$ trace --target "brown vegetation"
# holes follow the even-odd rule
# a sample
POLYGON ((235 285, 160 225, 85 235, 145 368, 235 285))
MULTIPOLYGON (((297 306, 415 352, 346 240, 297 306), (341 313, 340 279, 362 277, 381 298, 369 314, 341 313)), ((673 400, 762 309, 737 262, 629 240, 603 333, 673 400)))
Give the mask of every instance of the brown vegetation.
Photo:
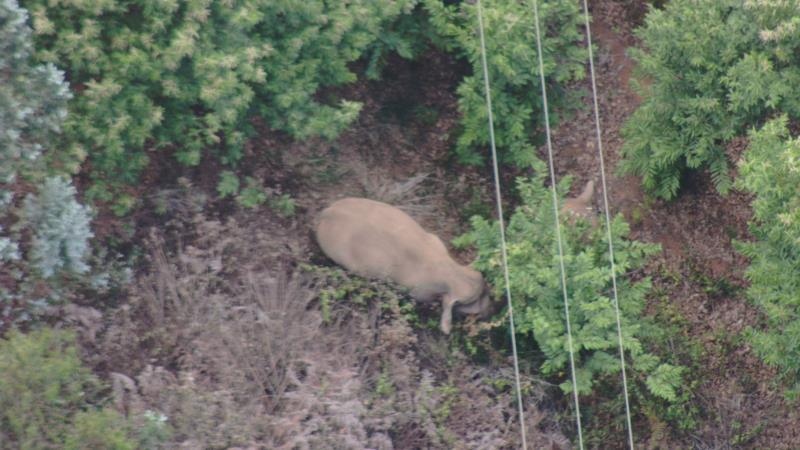
MULTIPOLYGON (((513 402, 506 389, 493 388, 487 380, 508 380, 508 370, 473 366, 465 356, 448 351, 446 341, 431 333, 416 334, 410 326, 401 300, 388 288, 356 280, 373 294, 362 307, 351 303, 321 304, 322 290, 338 288, 328 277, 312 268, 254 272, 245 263, 238 266, 229 259, 246 253, 248 230, 233 222, 226 224, 205 222, 196 224, 204 230, 201 239, 169 256, 159 235, 150 238, 149 269, 139 279, 129 302, 113 315, 113 323, 98 341, 107 371, 111 372, 117 407, 129 414, 156 411, 167 416, 174 429, 169 447, 192 448, 424 448, 514 448, 518 433, 513 402)), ((535 401, 528 404, 530 433, 537 443, 567 445, 548 415, 538 412, 535 401)), ((528 381, 529 392, 541 391, 528 381)))

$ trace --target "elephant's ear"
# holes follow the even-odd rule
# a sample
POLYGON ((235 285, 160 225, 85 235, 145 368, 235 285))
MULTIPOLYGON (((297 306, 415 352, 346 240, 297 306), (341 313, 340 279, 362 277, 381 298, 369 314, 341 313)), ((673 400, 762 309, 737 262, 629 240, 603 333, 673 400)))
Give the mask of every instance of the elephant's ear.
POLYGON ((431 302, 448 292, 448 288, 445 283, 436 282, 430 283, 422 284, 413 288, 410 292, 411 297, 420 302, 431 302))

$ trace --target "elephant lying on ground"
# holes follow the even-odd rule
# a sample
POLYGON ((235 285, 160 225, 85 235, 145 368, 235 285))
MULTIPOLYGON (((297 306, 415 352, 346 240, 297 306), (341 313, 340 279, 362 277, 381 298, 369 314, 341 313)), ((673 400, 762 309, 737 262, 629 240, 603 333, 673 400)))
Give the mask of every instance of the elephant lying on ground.
POLYGON ((337 201, 321 212, 316 228, 316 238, 324 253, 338 264, 355 273, 365 277, 391 280, 409 289, 411 297, 420 302, 441 301, 443 306, 440 328, 447 335, 451 332, 453 311, 485 318, 493 312, 489 289, 481 274, 470 267, 461 265, 452 259, 443 243, 436 235, 426 232, 416 221, 403 211, 388 204, 361 198, 347 198, 337 201))

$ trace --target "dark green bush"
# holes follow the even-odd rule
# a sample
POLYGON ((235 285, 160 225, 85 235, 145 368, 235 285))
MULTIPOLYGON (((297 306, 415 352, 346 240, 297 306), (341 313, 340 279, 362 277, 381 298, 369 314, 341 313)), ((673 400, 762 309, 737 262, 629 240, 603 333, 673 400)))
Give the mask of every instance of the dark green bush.
POLYGON ((729 165, 724 150, 725 143, 773 111, 784 111, 796 116, 800 115, 800 91, 795 88, 800 82, 800 36, 797 31, 800 6, 795 2, 766 2, 731 0, 673 0, 662 10, 652 9, 638 34, 645 49, 631 51, 638 64, 637 89, 644 100, 625 126, 622 170, 643 177, 643 185, 652 194, 667 199, 673 198, 679 190, 681 176, 686 169, 708 169, 719 191, 724 193, 730 186, 729 165))
MULTIPOLYGON (((262 116, 271 127, 285 131, 298 138, 313 136, 334 137, 359 114, 360 104, 345 100, 323 100, 315 96, 321 87, 353 82, 357 77, 347 66, 369 50, 376 52, 375 42, 387 24, 412 10, 417 0, 361 0, 346 2, 271 0, 248 0, 233 2, 158 0, 109 0, 100 2, 31 0, 24 3, 32 13, 39 59, 66 67, 75 96, 65 127, 70 147, 79 149, 64 157, 73 159, 87 152, 94 184, 89 193, 94 197, 109 201, 122 185, 133 183, 148 160, 145 147, 172 153, 182 164, 197 165, 208 148, 227 164, 238 160, 251 127, 248 119, 255 114, 262 116)), ((381 48, 402 48, 402 41, 388 40, 381 48)), ((133 199, 122 197, 119 202, 129 206, 133 199)))
MULTIPOLYGON (((541 372, 562 381, 561 387, 567 392, 573 390, 569 377, 568 351, 563 298, 551 194, 541 177, 528 180, 518 180, 518 187, 523 202, 512 214, 507 231, 509 273, 517 333, 521 342, 534 340, 542 354, 541 372)), ((586 394, 593 392, 598 382, 620 372, 615 315, 611 295, 611 278, 608 259, 608 244, 604 228, 593 229, 583 220, 573 226, 565 224, 562 228, 564 243, 564 256, 579 393, 586 394)), ((659 246, 627 240, 628 226, 619 215, 612 224, 624 345, 634 373, 642 376, 649 390, 657 396, 671 401, 676 399, 676 391, 681 381, 682 368, 659 362, 659 358, 644 349, 641 339, 650 324, 642 315, 646 294, 651 286, 648 278, 633 281, 630 274, 643 266, 648 257, 659 251, 659 246)), ((497 224, 475 216, 472 220, 472 231, 459 239, 459 244, 472 244, 477 247, 478 257, 474 266, 484 273, 498 298, 504 298, 504 280, 497 224)), ((562 183, 559 190, 566 191, 567 183, 562 183)), ((498 326, 506 327, 508 322, 501 322, 498 326)))
MULTIPOLYGON (((535 145, 543 127, 541 88, 536 47, 533 11, 530 3, 513 0, 488 0, 482 2, 485 31, 487 58, 491 87, 499 158, 505 163, 527 168, 536 157, 535 145)), ((473 73, 464 79, 458 89, 462 128, 455 151, 462 162, 476 164, 481 162, 489 141, 488 123, 481 58, 476 5, 472 2, 461 2, 457 5, 445 6, 441 0, 425 0, 424 4, 436 31, 442 36, 445 48, 455 51, 467 59, 472 66, 473 73)), ((541 4, 539 13, 542 31, 544 68, 551 110, 570 104, 570 99, 564 84, 583 77, 586 52, 580 47, 582 19, 578 2, 562 0, 552 0, 541 4)), ((551 111, 551 118, 558 117, 551 111)))
POLYGON ((740 175, 735 185, 756 195, 752 203, 754 216, 750 229, 757 240, 738 244, 741 251, 752 260, 746 274, 751 283, 747 293, 750 299, 760 308, 767 318, 767 328, 762 330, 752 330, 750 335, 754 350, 770 365, 777 367, 794 385, 790 392, 794 395, 800 395, 800 348, 797 344, 800 340, 800 189, 800 138, 788 138, 787 121, 786 116, 769 122, 761 129, 750 133, 750 145, 739 166, 740 175))

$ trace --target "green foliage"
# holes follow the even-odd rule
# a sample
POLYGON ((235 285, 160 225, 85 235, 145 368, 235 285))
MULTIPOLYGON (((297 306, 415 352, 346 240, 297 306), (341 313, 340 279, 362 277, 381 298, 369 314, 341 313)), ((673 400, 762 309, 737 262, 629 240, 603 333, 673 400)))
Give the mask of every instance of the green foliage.
MULTIPOLYGON (((344 302, 364 308, 371 303, 377 304, 381 309, 397 305, 398 313, 414 324, 420 322, 413 307, 405 307, 399 303, 402 296, 397 293, 396 287, 390 286, 385 282, 365 279, 359 276, 350 274, 340 268, 308 265, 301 265, 301 268, 319 279, 320 283, 319 298, 322 316, 325 323, 330 322, 333 310, 340 307, 344 302)), ((410 300, 404 305, 413 304, 410 300)))
POLYGON ((750 132, 750 145, 740 164, 736 186, 755 194, 752 204, 754 217, 750 227, 756 241, 737 244, 740 250, 752 260, 746 274, 751 283, 747 295, 765 313, 768 327, 764 330, 751 330, 750 335, 754 350, 770 365, 777 367, 795 384, 793 389, 800 393, 800 348, 797 344, 800 339, 800 190, 800 139, 788 137, 787 118, 783 116, 767 123, 761 130, 750 132))
MULTIPOLYGON (((425 12, 421 7, 417 6, 410 13, 402 14, 395 20, 384 25, 380 33, 376 35, 376 41, 366 50, 368 64, 365 72, 368 78, 375 80, 379 78, 386 61, 386 56, 393 52, 406 59, 415 59, 434 42, 438 39, 434 30, 425 12)), ((419 0, 415 0, 409 4, 417 4, 419 0)))
POLYGON ((247 177, 245 188, 237 195, 236 200, 239 204, 247 208, 254 209, 267 201, 267 194, 258 179, 251 177, 247 177))
MULTIPOLYGON (((181 164, 197 165, 206 149, 212 149, 227 164, 240 159, 243 142, 252 129, 247 119, 259 113, 271 127, 283 130, 298 138, 317 136, 333 138, 358 115, 360 104, 348 100, 321 102, 314 96, 321 87, 353 82, 357 77, 347 66, 364 54, 394 19, 413 10, 416 0, 358 0, 346 2, 273 0, 210 1, 144 0, 105 0, 101 2, 32 0, 25 2, 33 17, 38 56, 42 61, 58 63, 67 68, 75 95, 65 128, 68 140, 88 151, 95 186, 89 192, 98 198, 116 193, 122 183, 133 183, 147 162, 145 147, 172 152, 181 164)), ((400 50, 402 42, 389 41, 383 47, 400 50)))
MULTIPOLYGON (((569 378, 567 339, 557 244, 555 236, 551 193, 544 187, 542 177, 529 180, 519 179, 518 186, 522 201, 511 217, 507 231, 509 273, 515 316, 516 331, 521 341, 534 339, 543 356, 541 373, 563 380, 562 389, 567 392, 573 390, 569 378)), ((598 380, 619 372, 620 368, 608 256, 608 242, 603 228, 592 229, 583 219, 573 226, 567 224, 562 227, 564 247, 564 260, 579 391, 583 394, 592 393, 598 380)), ((640 316, 651 281, 646 278, 634 282, 627 274, 642 267, 648 257, 659 251, 659 246, 628 240, 629 227, 618 215, 612 222, 624 346, 635 373, 647 376, 647 384, 651 393, 667 400, 675 399, 675 389, 681 382, 680 368, 663 363, 643 348, 641 337, 648 332, 648 322, 640 316)), ((498 225, 479 217, 473 217, 471 231, 457 240, 459 244, 474 244, 479 253, 474 267, 483 272, 498 297, 503 296, 505 284, 502 269, 498 225)), ((560 191, 566 191, 566 184, 561 184, 560 191)), ((498 326, 507 326, 504 320, 498 326)))
MULTIPOLYGON (((544 126, 532 4, 515 0, 488 0, 483 3, 487 58, 496 128, 496 141, 500 158, 503 162, 523 167, 530 165, 534 158, 537 134, 544 126)), ((482 153, 489 141, 488 123, 477 21, 477 6, 471 2, 461 2, 457 5, 446 6, 439 0, 425 0, 424 5, 437 32, 443 36, 443 45, 467 58, 473 69, 473 74, 466 77, 458 88, 459 102, 463 131, 458 140, 456 151, 460 161, 477 165, 483 160, 482 153)), ((577 1, 551 0, 540 4, 539 16, 541 21, 544 68, 551 109, 567 105, 570 100, 565 90, 565 83, 583 78, 586 53, 580 46, 582 17, 577 1)))
POLYGON ((240 183, 238 178, 232 171, 226 170, 221 173, 219 183, 218 181, 217 190, 221 197, 227 197, 236 194, 239 190, 240 183))
POLYGON ((138 440, 140 444, 140 448, 148 449, 159 449, 162 442, 167 442, 172 435, 173 431, 167 422, 167 418, 164 414, 148 410, 143 413, 143 423, 138 430, 138 440))
POLYGON ((395 394, 396 389, 392 382, 391 374, 384 368, 378 376, 375 382, 375 394, 379 397, 388 397, 395 394))
POLYGON ((303 265, 304 270, 320 278, 325 287, 321 289, 319 294, 321 302, 331 304, 335 302, 347 300, 358 305, 366 305, 368 301, 373 299, 377 301, 386 300, 397 300, 401 297, 395 293, 396 291, 383 282, 363 278, 356 275, 352 275, 337 267, 330 267, 303 265))
POLYGON ((273 198, 270 203, 272 208, 282 217, 287 218, 293 216, 295 212, 296 205, 294 200, 287 194, 283 194, 273 198))
POLYGON ((92 235, 89 226, 91 211, 77 202, 75 189, 69 182, 56 176, 67 168, 49 165, 47 156, 56 153, 51 146, 65 118, 70 95, 62 73, 51 64, 37 65, 32 60, 32 33, 27 24, 28 14, 13 0, 1 0, 0 5, 0 221, 7 227, 0 227, 0 254, 4 274, 11 275, 0 289, 3 317, 16 322, 33 308, 47 305, 46 292, 54 287, 53 280, 41 280, 62 271, 81 273, 87 272, 88 242, 92 235), (14 197, 13 185, 33 190, 18 209, 14 197))
POLYGON ((655 395, 668 401, 673 402, 678 399, 676 389, 682 382, 683 368, 666 364, 662 364, 655 369, 646 379, 646 384, 649 390, 655 395))
POLYGON ((19 7, 16 0, 1 0, 0 5, 0 131, 0 183, 12 183, 18 172, 40 172, 41 168, 36 162, 53 136, 59 131, 66 114, 66 108, 70 95, 62 73, 51 64, 37 65, 32 62, 32 51, 31 30, 27 24, 28 16, 27 11, 19 7))
POLYGON ((69 432, 64 443, 64 448, 68 450, 97 449, 120 450, 133 450, 138 448, 134 442, 129 439, 127 427, 123 417, 113 410, 108 409, 77 412, 74 418, 73 427, 69 432))
POLYGON ((740 0, 676 0, 668 3, 663 10, 652 9, 638 34, 646 50, 630 50, 638 64, 637 89, 644 100, 625 126, 622 170, 642 177, 644 187, 653 194, 666 199, 673 198, 679 191, 681 174, 687 169, 708 169, 719 191, 725 193, 730 187, 729 165, 724 150, 725 143, 743 132, 745 128, 775 111, 784 111, 796 116, 800 115, 800 91, 794 88, 800 81, 800 33, 796 33, 800 8, 796 2, 740 0))
POLYGON ((45 328, 25 335, 13 331, 4 339, 0 340, 0 447, 29 449, 48 448, 90 448, 131 449, 137 447, 126 437, 127 429, 119 414, 111 410, 98 410, 88 403, 94 400, 100 384, 87 368, 83 367, 77 355, 73 334, 45 328))
POLYGON ((34 235, 31 242, 30 263, 47 279, 63 269, 76 273, 86 273, 89 269, 86 260, 89 254, 88 240, 93 236, 90 226, 91 213, 89 208, 78 203, 75 199, 75 189, 71 184, 59 177, 54 177, 46 180, 37 195, 30 195, 24 200, 23 215, 25 222, 33 231, 34 235))
POLYGON ((245 182, 245 186, 240 192, 240 182, 238 177, 232 171, 223 171, 216 189, 222 198, 234 195, 238 204, 247 208, 254 209, 267 202, 281 217, 287 218, 294 215, 296 205, 294 200, 287 194, 278 195, 274 190, 262 187, 261 183, 257 178, 251 177, 246 177, 245 182))

